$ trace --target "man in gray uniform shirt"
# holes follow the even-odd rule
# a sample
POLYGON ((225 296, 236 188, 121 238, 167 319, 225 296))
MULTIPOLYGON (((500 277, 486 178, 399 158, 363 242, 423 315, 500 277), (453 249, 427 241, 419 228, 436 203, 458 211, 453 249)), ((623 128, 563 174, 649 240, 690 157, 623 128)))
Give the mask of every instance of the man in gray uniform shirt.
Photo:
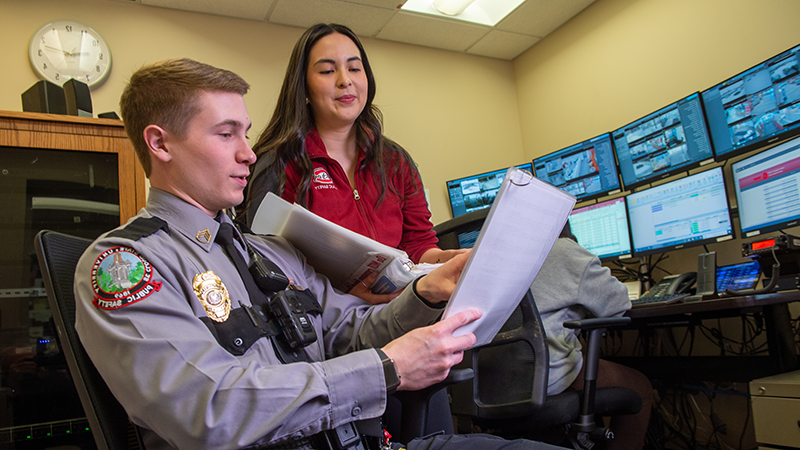
MULTIPOLYGON (((468 257, 463 254, 418 280, 390 304, 374 306, 333 289, 327 279, 315 273, 298 251, 280 237, 242 234, 222 211, 241 203, 249 166, 256 160, 245 136, 251 124, 243 97, 250 85, 233 73, 186 59, 165 61, 144 67, 132 75, 120 101, 127 132, 151 185, 146 207, 131 222, 97 239, 83 255, 76 270, 76 327, 86 351, 134 423, 141 428, 147 449, 325 448, 331 430, 382 416, 390 390, 417 390, 441 381, 475 341, 473 334, 453 338, 452 331, 480 317, 480 311, 470 310, 443 321, 438 320, 468 257), (274 276, 265 279, 275 292, 259 293, 243 264, 261 255, 274 276), (298 322, 278 322, 279 314, 268 310, 283 295, 289 308, 281 311, 298 322), (289 346, 293 329, 300 334, 299 345, 289 346)), ((413 440, 408 449, 552 448, 544 444, 527 441, 505 441, 488 435, 450 436, 413 440)), ((365 438, 361 441, 367 448, 400 448, 380 438, 365 438)))

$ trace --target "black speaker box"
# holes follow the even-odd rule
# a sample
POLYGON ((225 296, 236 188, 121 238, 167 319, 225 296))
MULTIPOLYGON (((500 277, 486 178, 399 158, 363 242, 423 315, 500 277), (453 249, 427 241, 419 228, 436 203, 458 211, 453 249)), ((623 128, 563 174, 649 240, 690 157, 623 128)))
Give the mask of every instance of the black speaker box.
POLYGON ((63 88, 49 81, 43 80, 33 85, 21 95, 22 99, 23 112, 34 112, 56 114, 67 114, 66 100, 63 88))
POLYGON ((98 114, 98 118, 121 120, 117 113, 113 111, 109 111, 111 112, 99 113, 98 114))
POLYGON ((90 90, 87 84, 74 79, 70 79, 63 84, 63 89, 66 100, 66 109, 68 115, 87 117, 93 117, 92 104, 90 90))

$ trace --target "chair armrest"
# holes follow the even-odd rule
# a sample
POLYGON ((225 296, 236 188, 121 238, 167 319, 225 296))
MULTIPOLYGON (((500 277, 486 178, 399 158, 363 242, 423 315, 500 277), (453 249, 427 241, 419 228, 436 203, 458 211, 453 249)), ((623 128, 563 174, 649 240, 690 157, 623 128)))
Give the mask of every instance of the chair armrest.
MULTIPOLYGON (((445 380, 423 389, 416 391, 398 391, 393 394, 402 404, 400 432, 399 441, 405 444, 416 437, 420 437, 440 430, 427 428, 428 420, 431 414, 440 415, 445 414, 449 419, 450 415, 449 405, 445 391, 443 392, 439 404, 432 405, 430 401, 433 395, 451 385, 472 379, 474 375, 473 368, 452 369, 445 380)), ((455 433, 451 426, 446 430, 442 430, 449 434, 455 433)))
POLYGON ((607 317, 605 318, 590 318, 572 321, 564 322, 563 325, 566 328, 587 330, 626 325, 631 322, 631 317, 607 317))

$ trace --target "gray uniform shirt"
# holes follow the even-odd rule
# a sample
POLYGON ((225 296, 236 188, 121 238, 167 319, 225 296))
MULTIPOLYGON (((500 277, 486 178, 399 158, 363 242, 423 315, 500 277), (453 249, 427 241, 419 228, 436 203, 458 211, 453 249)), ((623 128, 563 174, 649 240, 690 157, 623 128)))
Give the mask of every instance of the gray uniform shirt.
MULTIPOLYGON (((241 356, 235 356, 222 348, 200 318, 208 315, 192 282, 197 275, 212 271, 228 290, 232 308, 251 304, 245 287, 234 265, 214 239, 220 224, 197 208, 164 191, 151 189, 146 207, 136 217, 158 217, 168 223, 169 232, 161 230, 135 241, 118 237, 100 236, 83 255, 76 269, 76 328, 89 356, 134 423, 144 428, 145 444, 149 450, 171 448, 236 448, 307 436, 353 421, 377 417, 385 410, 386 392, 381 361, 374 349, 412 329, 436 322, 443 310, 429 307, 409 289, 388 305, 372 306, 358 298, 336 291, 324 277, 315 273, 301 254, 282 238, 247 235, 247 239, 263 255, 275 263, 296 285, 313 291, 325 312, 311 318, 318 340, 305 349, 311 363, 281 364, 268 338, 260 338, 241 356), (114 276, 124 286, 108 289, 114 276)), ((237 242, 241 254, 247 260, 247 251, 237 242)))
POLYGON ((548 396, 565 391, 577 377, 583 363, 582 348, 577 331, 564 328, 563 322, 582 319, 590 314, 596 317, 622 316, 631 306, 626 287, 611 274, 609 269, 602 266, 598 258, 575 242, 566 238, 558 238, 531 287, 531 291, 541 316, 547 337, 550 365, 548 387, 548 396))

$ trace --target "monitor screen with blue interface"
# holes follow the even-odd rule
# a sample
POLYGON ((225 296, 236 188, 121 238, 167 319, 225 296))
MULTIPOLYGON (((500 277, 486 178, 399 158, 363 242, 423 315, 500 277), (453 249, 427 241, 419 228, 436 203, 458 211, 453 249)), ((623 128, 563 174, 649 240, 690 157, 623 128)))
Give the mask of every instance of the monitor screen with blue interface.
POLYGON ((612 137, 622 179, 625 189, 631 189, 697 167, 704 163, 713 161, 714 155, 701 104, 699 93, 694 93, 642 118, 614 131, 612 137))
POLYGON ((702 97, 717 160, 723 160, 800 134, 800 45, 765 61, 702 92, 702 97))
POLYGON ((592 199, 605 195, 619 192, 621 188, 610 132, 538 158, 533 159, 534 176, 555 186, 575 196, 579 201, 592 199))
MULTIPOLYGON (((508 168, 504 168, 490 172, 475 175, 446 182, 452 214, 454 218, 466 213, 490 207, 495 198, 504 178, 508 168)), ((526 163, 514 167, 532 172, 532 167, 531 163, 526 163)))
POLYGON ((631 257, 631 247, 628 221, 624 198, 618 198, 574 209, 569 217, 570 229, 580 245, 603 260, 631 257))
POLYGON ((800 225, 800 137, 799 137, 732 164, 731 168, 739 215, 740 230, 743 237, 751 237, 767 232, 800 225))
POLYGON ((733 239, 733 232, 722 167, 715 168, 631 194, 626 197, 634 255, 640 256, 693 246, 733 239))
POLYGON ((716 268, 716 286, 717 292, 723 292, 726 290, 732 290, 751 289, 755 287, 760 273, 760 263, 756 261, 742 263, 716 268))

